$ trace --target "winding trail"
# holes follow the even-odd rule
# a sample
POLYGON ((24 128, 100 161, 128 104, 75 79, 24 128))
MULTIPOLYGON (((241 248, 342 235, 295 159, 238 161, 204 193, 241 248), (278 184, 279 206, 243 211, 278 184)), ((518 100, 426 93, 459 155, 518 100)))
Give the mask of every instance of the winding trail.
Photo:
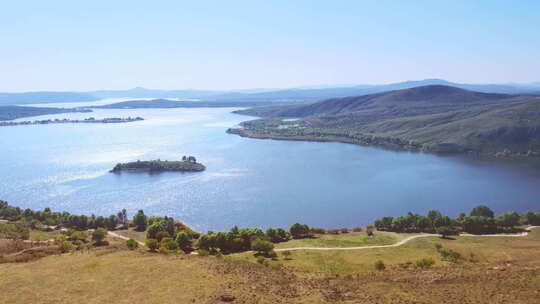
MULTIPOLYGON (((399 242, 393 244, 387 245, 364 246, 358 247, 327 247, 329 248, 321 247, 303 247, 283 248, 275 249, 274 251, 282 252, 283 251, 311 250, 319 250, 323 251, 334 250, 356 250, 369 249, 384 248, 397 247, 403 245, 408 242, 414 239, 426 237, 438 237, 440 234, 422 234, 408 237, 399 241, 399 242)), ((530 231, 534 228, 538 228, 539 226, 530 226, 524 229, 527 231, 516 234, 495 234, 479 235, 465 234, 461 234, 458 236, 477 237, 522 237, 527 236, 530 231)))
MULTIPOLYGON (((119 238, 127 241, 127 240, 131 239, 130 238, 123 236, 119 234, 115 233, 111 231, 108 231, 108 235, 111 237, 119 238)), ((146 245, 144 243, 137 240, 135 240, 140 246, 145 247, 146 245)))

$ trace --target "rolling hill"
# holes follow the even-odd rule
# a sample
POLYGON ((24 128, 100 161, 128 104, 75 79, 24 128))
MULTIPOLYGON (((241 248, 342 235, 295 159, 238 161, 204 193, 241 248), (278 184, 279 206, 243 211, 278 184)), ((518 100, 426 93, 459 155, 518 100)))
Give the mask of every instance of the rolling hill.
POLYGON ((308 105, 290 107, 268 107, 261 109, 245 110, 238 113, 264 116, 268 118, 244 123, 244 129, 232 130, 229 132, 251 137, 308 140, 340 141, 365 145, 373 145, 396 149, 419 150, 431 152, 469 153, 505 156, 532 156, 540 154, 540 96, 530 95, 513 95, 475 92, 447 86, 433 85, 353 97, 331 99, 308 105), (299 118, 291 123, 280 118, 299 118))

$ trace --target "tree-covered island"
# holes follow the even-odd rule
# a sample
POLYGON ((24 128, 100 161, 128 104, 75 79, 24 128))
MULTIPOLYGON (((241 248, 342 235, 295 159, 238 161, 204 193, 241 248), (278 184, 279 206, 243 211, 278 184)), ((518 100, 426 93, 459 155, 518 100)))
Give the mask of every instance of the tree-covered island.
POLYGON ((185 172, 197 172, 205 170, 206 167, 202 164, 197 162, 195 157, 191 156, 183 156, 181 161, 156 160, 146 161, 142 161, 138 160, 134 162, 123 163, 119 163, 109 172, 118 173, 125 171, 130 172, 140 172, 144 171, 153 172, 176 171, 185 172))

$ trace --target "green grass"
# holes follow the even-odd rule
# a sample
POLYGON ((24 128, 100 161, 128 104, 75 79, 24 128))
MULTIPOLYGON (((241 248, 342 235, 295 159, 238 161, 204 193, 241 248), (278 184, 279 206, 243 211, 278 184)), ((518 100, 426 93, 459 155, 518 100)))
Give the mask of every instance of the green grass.
POLYGON ((306 247, 321 247, 325 248, 340 247, 359 247, 364 246, 387 245, 393 244, 407 237, 418 234, 399 234, 391 232, 382 232, 376 231, 373 237, 368 237, 366 233, 360 232, 355 232, 335 235, 331 234, 318 235, 314 238, 300 239, 290 241, 276 244, 275 248, 281 249, 283 248, 306 247))
MULTIPOLYGON (((327 251, 305 250, 290 251, 290 259, 286 259, 282 252, 278 252, 278 261, 269 260, 270 264, 280 264, 307 273, 319 273, 344 275, 374 271, 374 263, 378 260, 382 260, 387 266, 394 267, 407 262, 413 262, 422 258, 433 258, 436 262, 435 267, 448 266, 450 262, 442 261, 439 254, 435 248, 435 244, 440 243, 443 247, 458 251, 466 260, 472 252, 477 258, 479 263, 492 263, 512 261, 527 262, 537 262, 540 267, 540 260, 536 257, 540 256, 540 229, 536 228, 526 237, 456 237, 452 239, 442 239, 436 236, 414 239, 401 246, 386 248, 351 250, 331 250, 327 251)), ((323 246, 316 247, 332 247, 328 244, 335 244, 340 240, 344 240, 344 244, 348 244, 347 242, 354 234, 348 235, 335 235, 326 244, 322 238, 313 241, 322 242, 323 246)), ((227 257, 233 259, 255 262, 255 258, 252 253, 241 253, 227 257)), ((386 237, 404 238, 410 235, 401 235, 395 236, 390 233, 386 237)), ((287 243, 280 244, 281 248, 287 248, 287 243)), ((305 245, 310 241, 298 239, 305 245)), ((463 263, 468 263, 465 259, 463 263)), ((375 234, 384 234, 380 232, 375 234)))
POLYGON ((56 235, 57 235, 61 232, 57 230, 54 231, 46 232, 38 230, 31 230, 30 233, 30 240, 35 241, 44 241, 52 239, 54 239, 56 235))

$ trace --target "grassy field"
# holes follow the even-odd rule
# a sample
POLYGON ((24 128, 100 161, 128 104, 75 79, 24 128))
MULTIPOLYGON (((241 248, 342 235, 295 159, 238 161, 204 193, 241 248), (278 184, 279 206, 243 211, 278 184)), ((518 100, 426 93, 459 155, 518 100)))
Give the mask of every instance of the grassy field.
MULTIPOLYGON (((144 250, 128 251, 122 242, 109 239, 112 245, 87 251, 50 256, 32 262, 0 264, 0 303, 71 303, 84 299, 84 303, 221 303, 219 296, 234 295, 234 303, 459 303, 539 303, 540 269, 540 229, 536 229, 525 237, 456 237, 453 241, 432 237, 415 239, 399 247, 342 251, 293 251, 290 260, 284 258, 281 251, 277 261, 272 261, 266 266, 256 263, 252 252, 226 256, 222 258, 187 255, 168 255, 149 253, 144 250), (442 261, 435 247, 436 243, 459 252, 466 258, 473 252, 478 261, 473 264, 466 259, 457 264, 442 261), (412 268, 404 269, 399 264, 431 256, 436 262, 433 268, 421 270, 412 268), (376 260, 383 260, 387 267, 385 271, 375 271, 373 265, 376 260)), ((323 247, 338 244, 345 245, 362 239, 362 233, 326 236, 317 240, 323 247)), ((379 242, 386 242, 409 236, 375 233, 380 236, 379 242)), ((292 241, 295 247, 300 241, 292 241)))
MULTIPOLYGON (((285 259, 283 252, 278 252, 278 261, 267 260, 270 264, 287 266, 303 272, 346 275, 362 272, 374 271, 374 264, 377 260, 381 260, 388 266, 392 267, 409 262, 413 262, 422 258, 433 258, 436 262, 435 267, 449 266, 449 262, 441 261, 440 256, 436 249, 435 244, 440 244, 444 247, 457 251, 463 256, 463 264, 467 264, 472 253, 477 263, 493 263, 509 261, 534 262, 536 259, 540 266, 540 229, 536 228, 526 237, 492 237, 470 236, 455 237, 451 239, 443 239, 437 236, 414 239, 399 247, 373 249, 324 251, 308 250, 291 251, 290 259, 285 259)), ((333 247, 328 244, 339 244, 340 239, 348 240, 355 235, 344 235, 331 236, 329 242, 325 244, 324 238, 316 239, 318 247, 333 247)), ((229 256, 229 258, 247 261, 256 262, 253 253, 241 253, 229 256)), ((376 235, 384 234, 386 238, 403 238, 409 236, 405 234, 383 233, 376 231, 376 235)), ((295 245, 307 245, 311 240, 295 240, 295 245)), ((280 244, 280 248, 292 248, 287 243, 280 244)))
POLYGON ((362 232, 353 232, 349 233, 336 235, 332 234, 318 234, 315 238, 298 239, 276 244, 275 248, 284 249, 284 248, 305 247, 322 247, 326 248, 345 247, 358 247, 362 246, 385 245, 393 244, 403 239, 418 234, 400 234, 389 232, 376 232, 373 237, 368 237, 366 233, 362 232))

